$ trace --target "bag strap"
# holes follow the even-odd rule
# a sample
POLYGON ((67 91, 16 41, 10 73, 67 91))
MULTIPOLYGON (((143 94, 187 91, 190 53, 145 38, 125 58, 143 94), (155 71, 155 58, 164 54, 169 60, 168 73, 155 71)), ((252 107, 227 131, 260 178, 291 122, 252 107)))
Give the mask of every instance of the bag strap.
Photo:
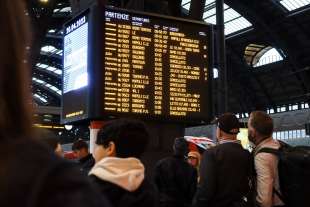
POLYGON ((266 147, 261 149, 254 155, 256 155, 260 153, 268 153, 273 154, 277 156, 280 156, 280 151, 278 149, 268 148, 266 147))
POLYGON ((282 194, 276 189, 275 188, 274 186, 273 188, 273 192, 279 197, 277 198, 281 198, 279 199, 284 203, 285 203, 284 200, 284 198, 282 194))

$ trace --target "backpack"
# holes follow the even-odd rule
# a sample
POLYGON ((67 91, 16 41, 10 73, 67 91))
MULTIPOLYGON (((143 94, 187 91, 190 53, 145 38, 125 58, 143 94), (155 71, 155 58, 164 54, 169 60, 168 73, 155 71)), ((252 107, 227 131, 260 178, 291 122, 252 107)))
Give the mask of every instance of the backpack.
POLYGON ((310 207, 310 147, 306 146, 298 146, 294 147, 287 144, 283 142, 280 142, 281 145, 279 149, 265 148, 260 149, 257 153, 270 153, 278 157, 279 160, 278 165, 278 170, 279 178, 281 193, 274 189, 274 193, 289 207, 310 207))
POLYGON ((254 165, 254 159, 253 155, 251 155, 251 159, 252 159, 251 165, 248 170, 247 180, 248 182, 247 191, 243 194, 241 198, 231 204, 231 207, 256 207, 256 175, 254 165))
POLYGON ((254 182, 254 177, 248 177, 248 190, 239 200, 235 201, 231 204, 231 207, 255 207, 256 205, 255 199, 256 193, 256 191, 254 182))

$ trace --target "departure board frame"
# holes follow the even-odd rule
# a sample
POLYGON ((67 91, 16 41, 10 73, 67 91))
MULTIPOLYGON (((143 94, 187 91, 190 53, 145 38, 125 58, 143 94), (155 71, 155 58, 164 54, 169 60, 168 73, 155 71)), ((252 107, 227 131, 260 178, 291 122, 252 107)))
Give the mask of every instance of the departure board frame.
MULTIPOLYGON (((203 22, 155 14, 143 12, 132 11, 118 8, 93 6, 89 9, 78 16, 78 17, 86 13, 88 14, 89 31, 88 56, 88 78, 87 95, 86 99, 87 103, 85 116, 77 116, 72 119, 66 119, 63 112, 61 117, 62 123, 67 123, 85 120, 94 120, 98 119, 103 120, 120 117, 130 117, 153 121, 163 121, 199 123, 203 121, 206 122, 210 120, 212 111, 212 95, 211 90, 212 85, 213 45, 213 29, 211 25, 203 22), (161 114, 151 114, 114 111, 105 110, 106 103, 105 99, 107 98, 105 88, 107 70, 106 69, 107 65, 105 65, 107 56, 105 50, 107 41, 106 28, 106 11, 109 11, 138 16, 142 16, 161 21, 178 22, 178 24, 185 24, 198 26, 204 28, 202 29, 206 34, 207 57, 206 66, 207 71, 205 76, 209 80, 204 84, 205 88, 202 103, 207 105, 206 109, 195 116, 179 116, 169 115, 165 112, 161 114)), ((165 91, 169 90, 170 86, 170 83, 167 77, 162 76, 162 82, 166 82, 166 85, 161 87, 166 87, 165 91)), ((154 108, 155 106, 155 95, 153 94, 154 98, 149 102, 154 102, 154 108)), ((153 75, 150 79, 155 79, 155 71, 153 75)), ((74 20, 64 25, 67 25, 74 21, 77 17, 72 19, 74 20)), ((169 101, 161 101, 166 105, 169 101)), ((167 94, 162 94, 164 100, 167 94)), ((134 73, 130 73, 130 77, 133 77, 134 73)), ((64 103, 62 100, 62 107, 64 107, 64 103)), ((192 84, 198 86, 200 84, 192 84)), ((137 75, 142 75, 141 73, 137 75)), ((175 84, 180 84, 176 82, 175 84)))

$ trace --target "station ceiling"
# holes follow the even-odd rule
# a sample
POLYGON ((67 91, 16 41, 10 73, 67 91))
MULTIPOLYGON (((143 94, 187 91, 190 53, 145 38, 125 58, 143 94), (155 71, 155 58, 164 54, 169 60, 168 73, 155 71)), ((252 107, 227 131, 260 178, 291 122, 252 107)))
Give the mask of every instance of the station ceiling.
MULTIPOLYGON (((245 113, 257 109, 267 110, 298 103, 309 103, 310 95, 310 0, 241 0, 237 1, 225 0, 224 9, 228 79, 228 111, 239 113, 245 113)), ((31 18, 34 32, 32 79, 32 87, 33 97, 37 105, 52 106, 60 106, 62 66, 62 25, 76 12, 89 4, 92 0, 30 0, 28 4, 28 13, 31 18)), ((109 0, 106 4, 127 8, 163 14, 190 18, 191 0, 109 0)), ((216 24, 215 0, 206 0, 203 9, 202 20, 212 24, 216 24)), ((215 89, 219 79, 214 79, 215 89)), ((215 64, 214 75, 218 72, 215 64)))

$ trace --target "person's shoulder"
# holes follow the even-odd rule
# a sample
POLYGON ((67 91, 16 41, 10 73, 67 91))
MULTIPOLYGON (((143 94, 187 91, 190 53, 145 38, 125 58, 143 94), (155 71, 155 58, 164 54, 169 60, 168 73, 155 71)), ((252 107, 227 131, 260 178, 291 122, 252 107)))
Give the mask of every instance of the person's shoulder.
POLYGON ((203 157, 214 155, 219 149, 219 145, 213 147, 206 149, 203 153, 203 157))
POLYGON ((64 206, 100 206, 104 204, 109 205, 104 195, 100 195, 98 189, 86 176, 82 174, 74 164, 61 159, 59 159, 53 163, 54 167, 51 168, 45 177, 42 193, 41 191, 39 200, 43 203, 50 200, 52 196, 54 200, 52 201, 53 205, 47 204, 50 206, 55 206, 59 205, 64 206), (53 195, 50 193, 53 192, 53 195))
POLYGON ((156 167, 159 167, 173 161, 175 159, 172 157, 166 157, 162 159, 161 159, 156 163, 156 167))
POLYGON ((101 193, 101 194, 106 195, 109 199, 114 201, 115 199, 112 198, 122 197, 120 196, 125 193, 125 190, 118 186, 112 183, 101 179, 94 175, 90 175, 89 178, 90 180, 101 193))

